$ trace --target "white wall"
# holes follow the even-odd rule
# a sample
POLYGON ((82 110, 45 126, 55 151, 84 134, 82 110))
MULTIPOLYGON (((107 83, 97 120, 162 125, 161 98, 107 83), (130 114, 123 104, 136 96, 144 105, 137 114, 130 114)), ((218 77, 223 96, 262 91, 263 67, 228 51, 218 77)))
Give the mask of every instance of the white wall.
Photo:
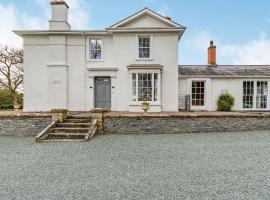
MULTIPOLYGON (((205 108, 202 108, 190 107, 194 110, 200 110, 204 109, 210 111, 215 111, 217 108, 217 100, 219 96, 223 93, 227 92, 231 94, 235 99, 235 102, 233 108, 231 109, 237 111, 244 110, 242 102, 243 98, 243 81, 260 81, 258 80, 264 81, 268 81, 268 88, 269 86, 269 79, 257 78, 179 78, 179 94, 187 94, 191 95, 191 81, 194 80, 205 80, 206 82, 206 94, 205 96, 206 104, 205 108)), ((269 110, 270 109, 270 105, 269 98, 268 99, 268 106, 267 110, 269 110)))
POLYGON ((86 106, 84 105, 86 104, 85 99, 85 92, 88 88, 85 83, 86 79, 86 72, 85 65, 86 61, 85 54, 85 38, 81 36, 68 36, 67 39, 67 54, 68 76, 68 108, 69 110, 78 111, 82 111, 87 110, 86 106))
POLYGON ((126 67, 132 64, 160 64, 164 66, 161 76, 161 86, 162 84, 161 93, 161 104, 160 109, 156 109, 152 111, 177 111, 178 107, 178 88, 178 76, 177 78, 178 70, 178 38, 176 34, 152 34, 153 41, 153 45, 154 53, 152 60, 144 61, 138 60, 138 34, 131 34, 127 35, 119 34, 114 34, 113 39, 114 63, 116 68, 118 68, 116 83, 116 92, 117 94, 116 107, 118 111, 141 111, 141 106, 130 106, 131 91, 130 76, 129 72, 126 67))
POLYGON ((25 37, 24 40, 24 85, 23 83, 24 89, 24 112, 33 111, 44 111, 48 110, 47 97, 47 66, 49 58, 48 37, 32 36, 30 37, 25 37))

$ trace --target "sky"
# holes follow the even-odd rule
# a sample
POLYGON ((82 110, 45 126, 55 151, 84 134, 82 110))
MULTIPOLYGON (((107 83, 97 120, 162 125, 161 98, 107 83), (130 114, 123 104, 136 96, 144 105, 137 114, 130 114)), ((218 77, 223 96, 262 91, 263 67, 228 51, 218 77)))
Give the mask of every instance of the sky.
MULTIPOLYGON (((214 40, 217 46, 217 64, 270 64, 270 0, 112 0, 66 0, 70 7, 69 18, 72 29, 103 29, 119 21, 144 8, 147 7, 165 16, 170 16, 176 22, 188 28, 179 42, 179 64, 207 64, 207 50, 210 40, 214 40)), ((13 33, 12 30, 43 29, 48 29, 48 21, 50 17, 50 7, 49 0, 0 0, 0 44, 15 47, 22 47, 22 39, 13 33)))

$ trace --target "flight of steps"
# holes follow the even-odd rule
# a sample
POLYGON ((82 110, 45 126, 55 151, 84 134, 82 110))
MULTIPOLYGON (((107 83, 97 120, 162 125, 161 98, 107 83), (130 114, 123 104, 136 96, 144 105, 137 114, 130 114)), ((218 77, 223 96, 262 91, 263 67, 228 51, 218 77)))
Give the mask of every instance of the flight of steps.
POLYGON ((84 118, 76 116, 68 116, 68 118, 63 122, 54 122, 43 131, 44 132, 38 135, 40 136, 37 136, 37 141, 40 142, 49 142, 68 141, 86 141, 90 139, 94 136, 97 131, 97 122, 92 123, 92 120, 89 118, 84 118))

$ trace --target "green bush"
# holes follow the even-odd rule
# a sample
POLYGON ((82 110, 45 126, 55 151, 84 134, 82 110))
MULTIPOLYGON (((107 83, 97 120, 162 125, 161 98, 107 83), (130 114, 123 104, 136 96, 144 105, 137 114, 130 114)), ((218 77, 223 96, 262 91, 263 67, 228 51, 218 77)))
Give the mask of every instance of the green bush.
MULTIPOLYGON (((13 109, 13 108, 12 104, 13 106, 12 96, 9 90, 7 89, 0 89, 0 109, 13 109)), ((21 105, 22 108, 23 106, 23 94, 19 93, 17 93, 17 101, 19 105, 21 105)))
POLYGON ((9 90, 7 89, 0 89, 0 105, 13 104, 12 100, 12 96, 9 90))
POLYGON ((218 97, 217 106, 217 110, 220 111, 227 111, 225 112, 231 111, 232 106, 233 107, 235 99, 234 98, 231 94, 227 93, 223 94, 222 94, 218 97))
POLYGON ((14 108, 12 104, 0 104, 0 110, 13 109, 14 108))

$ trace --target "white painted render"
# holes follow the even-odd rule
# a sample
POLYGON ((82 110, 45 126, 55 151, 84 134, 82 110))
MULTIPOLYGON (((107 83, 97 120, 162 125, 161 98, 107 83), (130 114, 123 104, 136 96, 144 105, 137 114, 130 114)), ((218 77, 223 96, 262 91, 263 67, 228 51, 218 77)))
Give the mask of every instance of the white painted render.
MULTIPOLYGON (((178 95, 191 95, 191 85, 193 80, 205 81, 205 106, 191 106, 191 110, 207 110, 212 111, 216 110, 216 102, 219 95, 224 92, 228 92, 234 96, 235 100, 234 110, 243 110, 242 100, 243 96, 243 80, 266 80, 262 78, 242 77, 215 77, 187 78, 178 76, 178 42, 186 28, 148 9, 143 10, 121 21, 102 31, 72 31, 68 23, 68 7, 64 5, 52 5, 52 18, 49 22, 51 30, 45 31, 16 31, 17 34, 23 37, 24 41, 24 112, 48 111, 54 108, 65 108, 71 111, 88 111, 95 108, 95 78, 100 77, 110 77, 111 97, 111 106, 110 110, 115 111, 141 112, 141 102, 132 101, 132 73, 154 73, 158 75, 157 88, 157 101, 150 102, 150 112, 172 111, 178 111, 178 95), (138 41, 140 36, 148 36, 150 40, 150 58, 144 59, 139 59, 139 45, 138 41), (101 54, 101 60, 90 60, 90 39, 98 39, 102 41, 101 54)), ((267 110, 270 110, 270 102, 268 97, 267 110)))
POLYGON ((169 22, 165 17, 162 22, 161 17, 147 9, 142 11, 142 14, 128 22, 126 26, 117 27, 114 29, 96 32, 80 31, 69 31, 67 27, 63 26, 67 18, 66 7, 63 5, 52 5, 52 18, 49 31, 18 31, 16 32, 24 38, 25 64, 25 76, 24 89, 25 93, 24 104, 24 111, 48 111, 54 108, 66 108, 72 111, 88 111, 95 107, 94 103, 95 95, 94 91, 95 87, 94 83, 95 77, 111 77, 111 111, 128 111, 141 112, 141 103, 132 102, 131 97, 132 86, 131 77, 131 73, 157 73, 159 78, 158 85, 158 92, 159 96, 157 102, 151 102, 150 112, 171 111, 178 111, 178 41, 184 31, 183 27, 178 26, 171 30, 173 22, 169 22), (138 52, 138 37, 144 35, 151 36, 151 57, 148 59, 139 59, 138 52), (102 39, 102 59, 97 61, 90 60, 89 41, 91 39, 102 39), (145 67, 138 69, 127 69, 131 65, 145 65, 145 67), (129 28, 129 31, 123 33, 113 30, 129 28), (158 30, 149 30, 140 28, 154 27, 158 30), (162 68, 152 68, 156 65, 162 66, 162 68), (56 24, 52 21, 62 22, 56 24))
MULTIPOLYGON (((219 77, 221 78, 179 78, 179 94, 190 95, 191 95, 191 83, 192 81, 201 80, 206 82, 205 102, 205 106, 201 107, 191 106, 192 111, 193 110, 202 110, 215 111, 217 108, 217 102, 218 98, 222 93, 226 93, 227 92, 232 95, 235 99, 235 102, 233 107, 232 110, 237 111, 248 111, 257 110, 255 111, 262 110, 260 111, 269 110, 270 108, 270 100, 269 98, 270 92, 268 88, 268 94, 267 107, 266 109, 243 109, 243 81, 267 81, 268 83, 268 87, 269 87, 270 82, 269 78, 251 77, 236 77, 232 78, 228 77, 223 77, 225 78, 219 77)), ((256 98, 254 94, 254 103, 256 98)))

